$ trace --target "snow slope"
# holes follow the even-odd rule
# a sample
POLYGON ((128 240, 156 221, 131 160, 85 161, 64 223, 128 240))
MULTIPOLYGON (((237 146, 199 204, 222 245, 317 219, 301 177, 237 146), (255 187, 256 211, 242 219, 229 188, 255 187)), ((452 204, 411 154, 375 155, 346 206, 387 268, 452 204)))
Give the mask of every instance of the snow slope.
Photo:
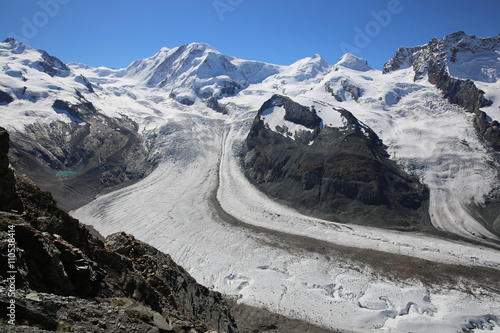
MULTIPOLYGON (((461 332, 465 329, 500 331, 500 287, 497 280, 487 278, 500 270, 500 251, 497 247, 447 240, 427 235, 340 224, 304 216, 272 200, 254 188, 244 176, 239 164, 240 149, 258 109, 275 93, 283 94, 306 106, 314 106, 326 126, 342 126, 342 117, 330 106, 346 108, 378 134, 394 158, 410 172, 417 174, 431 189, 431 221, 437 228, 482 242, 482 238, 496 239, 470 215, 465 207, 471 202, 482 204, 485 195, 500 184, 492 153, 484 145, 471 125, 471 115, 445 101, 436 89, 425 80, 414 82, 411 69, 402 69, 387 75, 370 68, 365 60, 347 54, 333 66, 317 55, 288 66, 276 66, 224 56, 205 44, 191 44, 183 47, 162 50, 153 57, 135 62, 125 69, 92 68, 81 64, 69 64, 69 71, 52 77, 28 65, 40 60, 41 53, 31 50, 15 53, 16 47, 1 50, 4 71, 0 72, 1 89, 10 91, 16 98, 11 104, 0 106, 2 125, 21 130, 23 124, 36 121, 71 120, 51 108, 54 98, 75 101, 75 88, 107 115, 117 117, 125 115, 136 121, 145 137, 154 138, 154 149, 160 160, 158 168, 146 178, 136 184, 102 196, 72 214, 84 223, 92 225, 104 235, 123 230, 169 254, 201 283, 246 304, 264 307, 276 312, 329 328, 357 332, 461 332), (16 95, 24 81, 47 93, 33 102, 16 95), (203 104, 204 92, 217 96, 230 115, 218 114, 203 104), (235 94, 223 94, 224 82, 237 83, 235 94), (190 97, 193 104, 189 106, 179 103, 179 96, 190 97), (421 277, 427 269, 437 273, 427 281, 421 277), (82 75, 91 82, 95 93, 89 92, 82 75), (15 75, 19 70, 29 81, 15 75)), ((266 115, 271 127, 284 124, 279 109, 266 115)))
POLYGON ((36 122, 49 123, 58 120, 66 122, 72 122, 70 116, 62 112, 54 112, 52 105, 56 98, 61 98, 71 102, 76 102, 75 90, 87 90, 83 77, 69 70, 64 70, 65 65, 51 62, 44 51, 36 50, 14 40, 0 43, 0 57, 1 61, 0 80, 0 89, 13 97, 14 101, 8 106, 0 106, 2 122, 10 129, 23 130, 25 124, 36 122), (52 76, 46 73, 47 69, 54 71, 52 76))

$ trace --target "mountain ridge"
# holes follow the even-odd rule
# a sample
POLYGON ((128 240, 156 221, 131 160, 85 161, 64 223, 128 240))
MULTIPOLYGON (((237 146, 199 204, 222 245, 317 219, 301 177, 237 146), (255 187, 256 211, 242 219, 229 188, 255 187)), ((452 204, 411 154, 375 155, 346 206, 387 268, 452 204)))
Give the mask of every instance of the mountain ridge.
MULTIPOLYGON (((0 116, 17 142, 22 142, 27 159, 43 161, 45 170, 54 177, 52 184, 68 189, 80 176, 70 165, 103 171, 91 181, 124 181, 119 188, 101 188, 87 198, 90 202, 71 213, 106 236, 123 230, 169 254, 204 286, 223 293, 239 304, 255 306, 332 329, 365 332, 370 326, 389 331, 431 330, 438 325, 454 332, 480 327, 498 327, 498 281, 481 276, 484 270, 495 276, 500 266, 498 251, 500 225, 499 156, 474 127, 475 115, 452 101, 469 100, 475 108, 480 95, 494 104, 480 107, 486 124, 494 127, 498 102, 496 83, 451 77, 438 66, 426 73, 435 74, 435 84, 423 79, 416 80, 412 66, 385 74, 369 67, 365 60, 349 56, 333 66, 316 55, 297 61, 293 67, 250 62, 197 47, 160 50, 157 61, 147 62, 151 71, 125 73, 126 69, 91 68, 80 64, 68 64, 69 72, 53 76, 35 63, 43 60, 42 53, 14 54, 1 45, 0 50, 9 56, 1 58, 0 89, 13 99, 3 95, 0 116), (414 181, 415 189, 427 188, 428 200, 417 200, 438 234, 425 233, 404 223, 409 221, 403 212, 391 228, 383 225, 377 227, 350 223, 349 214, 342 214, 342 223, 301 214, 299 205, 287 203, 256 188, 244 173, 245 144, 251 130, 258 139, 254 143, 264 163, 279 152, 263 139, 283 144, 277 167, 265 169, 263 181, 289 177, 297 186, 293 192, 284 187, 292 182, 274 183, 276 195, 308 194, 320 187, 322 171, 311 163, 285 165, 284 161, 315 162, 318 147, 334 157, 325 168, 333 178, 331 189, 344 192, 346 206, 368 209, 385 198, 381 194, 411 188, 379 167, 385 163, 398 166, 395 174, 414 181), (141 172, 153 167, 132 182, 127 182, 128 164, 141 172), (467 272, 448 280, 443 264, 454 266, 456 272, 467 272), (274 96, 288 103, 266 104, 274 96), (341 154, 327 145, 348 149, 341 154), (446 96, 437 85, 445 87, 446 96), (334 252, 340 246, 346 251, 334 252)), ((474 63, 477 54, 457 52, 455 66, 474 63)), ((392 203, 380 216, 390 218, 397 204, 392 203)), ((360 209, 353 209, 353 217, 363 219, 360 209)), ((69 198, 56 192, 58 202, 69 198)))
MULTIPOLYGON (((412 67, 415 74, 414 81, 427 77, 429 81, 437 86, 451 103, 456 104, 475 114, 475 124, 483 136, 496 151, 500 151, 500 125, 497 119, 490 119, 485 112, 481 111, 484 107, 493 107, 494 102, 486 98, 486 92, 480 89, 475 82, 497 83, 500 74, 500 63, 495 63, 489 60, 482 60, 482 58, 491 58, 500 55, 500 35, 492 37, 482 38, 466 34, 462 30, 439 39, 434 38, 427 44, 411 48, 403 47, 397 50, 393 58, 384 65, 383 73, 386 74, 401 68, 412 67), (475 54, 478 64, 468 58, 468 54, 475 54), (466 63, 460 66, 460 59, 466 63), (487 56, 480 56, 486 52, 487 56)), ((499 85, 493 87, 483 86, 482 89, 498 89, 499 85)), ((498 106, 498 99, 494 107, 498 106)))

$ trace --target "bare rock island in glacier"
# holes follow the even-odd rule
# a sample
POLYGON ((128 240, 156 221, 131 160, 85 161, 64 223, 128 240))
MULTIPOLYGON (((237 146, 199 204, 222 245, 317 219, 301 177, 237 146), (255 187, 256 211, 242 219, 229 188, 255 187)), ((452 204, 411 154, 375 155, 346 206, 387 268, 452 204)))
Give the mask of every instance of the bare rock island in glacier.
POLYGON ((355 223, 383 227, 407 229, 423 229, 430 227, 428 212, 429 191, 425 186, 399 168, 395 162, 390 160, 383 144, 377 135, 369 128, 360 122, 348 111, 338 107, 319 105, 308 107, 302 105, 285 96, 275 95, 265 102, 258 112, 246 141, 247 152, 244 158, 245 173, 261 190, 307 214, 345 223, 355 223), (336 124, 328 123, 332 118, 337 120, 336 124))

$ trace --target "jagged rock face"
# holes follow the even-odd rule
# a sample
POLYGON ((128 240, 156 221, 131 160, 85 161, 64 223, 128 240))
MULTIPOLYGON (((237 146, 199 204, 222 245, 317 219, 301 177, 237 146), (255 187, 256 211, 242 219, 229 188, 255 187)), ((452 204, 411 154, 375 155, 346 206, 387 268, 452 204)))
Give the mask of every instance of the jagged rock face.
POLYGON ((338 102, 342 102, 346 101, 346 93, 349 93, 352 99, 356 101, 363 95, 363 90, 348 80, 349 79, 342 78, 340 81, 340 89, 335 88, 336 84, 333 82, 329 82, 325 83, 325 90, 332 94, 332 95, 338 102))
MULTIPOLYGON (((434 38, 426 45, 409 48, 405 47, 398 49, 394 57, 384 65, 384 74, 400 69, 412 67, 415 73, 415 80, 422 79, 427 75, 429 82, 436 85, 443 93, 444 97, 448 99, 450 103, 456 104, 475 114, 475 123, 481 134, 491 145, 496 151, 500 151, 500 127, 497 121, 488 122, 484 113, 479 109, 491 105, 491 101, 486 100, 484 91, 479 90, 472 80, 453 77, 454 74, 461 75, 453 66, 461 54, 485 52, 494 52, 500 48, 500 35, 487 38, 478 38, 474 36, 466 35, 462 30, 444 37, 440 40, 434 38)), ((489 72, 493 73, 491 77, 485 77, 480 73, 474 73, 473 70, 467 74, 489 82, 498 79, 498 68, 493 68, 489 72)), ((487 72, 483 68, 481 72, 487 72)))
MULTIPOLYGON (((91 300, 30 291, 20 289, 16 291, 16 316, 22 324, 3 327, 8 332, 34 332, 61 331, 84 332, 142 332, 153 333, 174 332, 174 327, 168 323, 162 315, 148 307, 128 298, 103 299, 91 300)), ((6 317, 5 309, 9 306, 10 300, 3 291, 0 295, 1 312, 0 316, 6 317)), ((0 282, 0 289, 7 290, 8 286, 0 282)))
POLYGON ((40 61, 38 64, 42 71, 51 76, 63 76, 68 75, 70 70, 62 61, 55 57, 50 55, 46 51, 42 51, 42 57, 43 61, 40 61))
POLYGON ((151 172, 155 166, 155 160, 151 159, 143 139, 137 132, 137 125, 127 117, 117 118, 110 118, 99 112, 91 103, 83 101, 81 104, 73 105, 57 99, 52 107, 57 112, 63 112, 72 118, 73 122, 67 123, 59 121, 48 124, 34 123, 26 126, 24 132, 14 132, 12 136, 12 144, 11 159, 15 168, 20 172, 26 174, 46 190, 50 190, 66 210, 74 209, 87 203, 103 190, 126 184, 142 178, 151 172))
MULTIPOLYGON (((126 331, 163 332, 205 332, 212 329, 222 332, 239 332, 237 327, 222 296, 198 284, 183 268, 179 266, 167 255, 127 234, 121 233, 110 236, 105 243, 92 236, 87 228, 58 208, 50 193, 43 192, 26 177, 17 177, 17 184, 9 184, 9 191, 0 193, 0 202, 10 203, 11 198, 3 193, 16 192, 24 206, 24 214, 0 212, 0 276, 4 279, 9 277, 8 257, 9 249, 9 233, 13 228, 16 245, 14 249, 16 276, 15 283, 17 291, 16 301, 19 306, 15 323, 52 330, 59 329, 87 330, 91 327, 100 330, 112 331, 120 328, 126 331), (74 304, 91 305, 85 317, 76 313, 69 318, 62 315, 74 311, 74 304), (96 304, 113 304, 110 319, 106 321, 107 312, 97 315, 98 308, 107 308, 96 304), (90 317, 101 318, 91 324, 84 322, 90 317), (26 289, 36 290, 35 295, 27 296, 26 289), (80 298, 96 298, 97 302, 86 301, 80 298), (62 296, 73 296, 72 303, 62 296)), ((3 291, 0 300, 2 318, 7 318, 4 305, 10 301, 3 291)), ((0 321, 0 327, 5 328, 6 324, 0 321)))
MULTIPOLYGON (((43 292, 48 292, 63 295, 76 295, 82 297, 91 297, 96 295, 102 288, 103 271, 78 248, 64 240, 61 236, 38 230, 24 220, 15 215, 6 215, 2 221, 2 230, 6 229, 6 222, 15 223, 15 233, 16 245, 23 251, 19 251, 16 260, 18 275, 16 281, 20 288, 29 288, 43 292)), ((51 223, 50 219, 40 217, 35 223, 46 224, 51 223)))
POLYGON ((132 260, 134 267, 137 271, 147 271, 147 282, 156 287, 167 287, 177 300, 179 309, 185 309, 186 314, 211 323, 216 330, 222 332, 236 332, 237 329, 229 313, 228 307, 220 294, 212 291, 196 283, 195 279, 190 276, 183 268, 179 266, 167 255, 162 253, 150 246, 137 240, 132 236, 122 233, 118 233, 109 236, 105 241, 106 248, 122 255, 132 260))
POLYGON ((14 174, 9 167, 8 150, 9 152, 9 134, 4 128, 0 127, 0 198, 3 200, 0 200, 0 211, 8 211, 15 210, 21 213, 24 209, 22 203, 17 194, 15 188, 15 179, 14 174))
POLYGON ((275 95, 263 105, 255 119, 246 141, 246 152, 244 160, 245 172, 248 178, 267 194, 282 200, 304 212, 335 221, 357 223, 396 228, 425 228, 429 223, 427 208, 429 195, 427 189, 414 178, 405 173, 390 159, 377 135, 370 129, 358 121, 351 113, 344 109, 334 109, 345 119, 343 127, 322 127, 321 120, 313 109, 299 104, 286 97, 275 95), (262 119, 263 113, 271 107, 282 107, 286 109, 285 119, 296 124, 300 124, 312 131, 295 132, 295 137, 283 135, 280 131, 269 128, 262 119))

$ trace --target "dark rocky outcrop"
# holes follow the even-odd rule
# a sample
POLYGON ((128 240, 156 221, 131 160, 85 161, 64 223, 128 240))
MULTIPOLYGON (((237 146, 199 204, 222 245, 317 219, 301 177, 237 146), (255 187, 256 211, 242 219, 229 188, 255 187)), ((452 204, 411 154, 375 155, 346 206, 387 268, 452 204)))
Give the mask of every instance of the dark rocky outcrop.
MULTIPOLYGON (((159 313, 140 303, 128 298, 86 299, 22 290, 16 290, 16 320, 18 317, 21 323, 16 325, 0 325, 5 332, 45 332, 52 331, 75 332, 141 332, 154 333, 175 332, 173 326, 159 313)), ((1 317, 5 319, 5 312, 10 300, 5 293, 0 294, 1 317)), ((5 290, 8 286, 0 282, 0 288, 5 290)), ((180 324, 174 327, 179 330, 180 324)))
POLYGON ((19 212, 23 212, 23 206, 21 201, 15 190, 15 179, 13 171, 10 169, 9 164, 8 154, 9 148, 9 134, 4 128, 0 127, 0 196, 2 199, 0 202, 0 210, 5 211, 10 211, 14 210, 19 212))
POLYGON ((222 106, 218 103, 218 98, 214 97, 210 97, 210 98, 205 101, 205 102, 207 106, 208 107, 219 113, 226 114, 229 112, 222 106))
POLYGON ((205 332, 211 329, 221 332, 239 332, 237 327, 222 296, 198 284, 183 268, 179 266, 167 255, 125 233, 112 234, 103 242, 91 235, 90 231, 66 213, 58 208, 50 193, 42 191, 25 176, 19 176, 14 183, 9 183, 8 191, 0 192, 0 203, 11 203, 12 199, 9 194, 15 192, 23 204, 24 213, 0 211, 0 277, 5 280, 0 285, 3 290, 9 288, 10 271, 15 270, 15 296, 2 292, 0 298, 0 325, 3 331, 35 331, 36 327, 48 330, 97 331, 116 332, 120 331, 163 332, 205 332), (24 325, 15 328, 9 324, 6 310, 11 298, 16 302, 16 325, 24 325), (11 236, 17 241, 15 247, 9 247, 11 236), (8 261, 8 254, 14 254, 15 260, 8 261))
POLYGON ((95 93, 95 91, 92 85, 92 84, 85 76, 81 75, 80 74, 80 78, 85 86, 88 90, 89 93, 95 93))
POLYGON ((70 69, 59 59, 55 57, 50 55, 46 51, 40 50, 42 59, 43 60, 38 62, 39 69, 40 69, 47 74, 51 76, 65 76, 69 75, 70 69))
POLYGON ((475 123, 478 128, 480 132, 487 142, 489 142, 496 151, 500 152, 500 123, 495 120, 491 122, 488 121, 488 117, 485 112, 480 110, 475 111, 475 123))
POLYGON ((0 105, 3 105, 11 103, 14 100, 12 96, 9 94, 1 90, 0 91, 0 105))
POLYGON ((342 102, 346 101, 346 93, 349 93, 352 98, 356 101, 363 95, 363 90, 348 80, 349 79, 342 78, 340 81, 341 89, 335 89, 333 83, 329 82, 325 83, 325 90, 331 94, 338 102, 342 102))
POLYGON ((362 95, 362 89, 349 82, 348 80, 344 79, 342 81, 341 79, 341 84, 344 90, 352 95, 352 97, 356 102, 362 95))
POLYGON ((68 210, 76 209, 92 200, 97 194, 141 179, 152 171, 156 165, 154 157, 150 156, 143 137, 138 132, 138 126, 126 116, 119 118, 111 118, 100 112, 89 102, 81 97, 81 104, 71 105, 63 100, 56 100, 53 105, 54 111, 67 114, 73 121, 69 123, 59 121, 48 124, 34 123, 26 126, 23 132, 13 132, 10 157, 13 165, 18 172, 26 174, 44 189, 50 191, 61 204, 63 209, 68 210))
POLYGON ((370 129, 360 122, 347 110, 339 108, 333 111, 339 112, 346 122, 343 128, 320 127, 321 121, 314 110, 299 104, 286 97, 275 95, 263 105, 254 121, 246 141, 246 153, 244 159, 245 174, 261 190, 273 197, 279 199, 303 212, 336 221, 406 229, 418 228, 423 230, 429 226, 428 206, 429 192, 417 179, 407 174, 391 160, 377 135, 370 129), (275 106, 283 106, 286 110, 285 119, 313 130, 294 135, 295 139, 285 136, 266 127, 261 117, 264 111, 275 106))
POLYGON ((489 106, 493 103, 486 99, 484 91, 477 88, 473 81, 469 80, 456 79, 450 76, 444 65, 440 67, 438 63, 430 62, 428 73, 429 82, 433 84, 443 92, 443 96, 448 99, 450 103, 458 105, 475 114, 475 124, 481 134, 490 144, 496 151, 500 151, 500 124, 496 121, 488 122, 486 114, 479 108, 489 106))

